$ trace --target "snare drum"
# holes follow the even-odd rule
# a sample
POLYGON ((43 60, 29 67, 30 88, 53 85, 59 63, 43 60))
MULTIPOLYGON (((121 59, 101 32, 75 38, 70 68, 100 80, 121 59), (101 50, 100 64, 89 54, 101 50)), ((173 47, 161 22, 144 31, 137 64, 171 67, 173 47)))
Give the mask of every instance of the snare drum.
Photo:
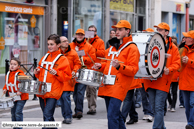
POLYGON ((50 83, 41 82, 41 81, 32 80, 30 81, 22 82, 18 84, 19 90, 19 91, 23 93, 36 94, 43 95, 47 92, 50 92, 51 88, 51 85, 47 85, 50 83))
POLYGON ((83 84, 91 86, 95 86, 97 87, 102 86, 103 82, 104 74, 100 72, 88 69, 79 69, 76 74, 76 81, 83 84))
POLYGON ((165 41, 161 34, 154 32, 156 33, 134 33, 132 34, 133 38, 133 42, 135 42, 136 43, 140 53, 139 70, 136 74, 135 77, 137 78, 152 79, 156 79, 160 77, 161 77, 164 68, 166 64, 166 60, 165 56, 166 50, 165 41))
POLYGON ((3 98, 5 99, 0 99, 0 107, 1 109, 12 108, 14 106, 14 102, 13 98, 3 98))

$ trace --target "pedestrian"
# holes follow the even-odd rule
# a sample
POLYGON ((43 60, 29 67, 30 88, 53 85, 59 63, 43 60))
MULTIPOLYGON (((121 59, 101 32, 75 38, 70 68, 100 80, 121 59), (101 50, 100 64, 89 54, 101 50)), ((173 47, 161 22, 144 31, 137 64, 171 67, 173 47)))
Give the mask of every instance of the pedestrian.
MULTIPOLYGON (((91 68, 93 64, 90 58, 88 57, 90 56, 94 62, 96 59, 96 51, 94 47, 89 43, 87 41, 85 37, 85 31, 82 29, 77 29, 76 33, 76 37, 70 45, 71 49, 72 49, 78 52, 79 51, 84 51, 85 53, 85 55, 81 57, 79 57, 83 59, 82 65, 83 63, 86 67, 87 65, 87 69, 91 69, 91 68), (89 55, 89 56, 86 54, 87 52, 89 55)), ((83 117, 83 104, 84 98, 86 87, 86 85, 81 83, 76 83, 75 88, 73 93, 73 97, 75 104, 75 115, 74 113, 73 118, 77 118, 79 119, 83 117)))
MULTIPOLYGON (((11 117, 12 121, 23 121, 23 109, 26 102, 29 98, 29 94, 27 93, 23 93, 19 91, 17 77, 21 75, 23 75, 25 76, 24 72, 21 70, 19 70, 21 63, 19 59, 17 58, 13 58, 10 60, 10 64, 8 73, 6 75, 6 80, 5 84, 3 88, 3 94, 6 94, 7 90, 10 97, 11 96, 16 95, 17 97, 16 101, 14 101, 14 105, 11 109, 11 117)), ((22 129, 20 128, 14 128, 17 129, 22 129)))
POLYGON ((46 94, 42 95, 37 95, 39 98, 40 107, 41 107, 43 113, 43 117, 44 121, 55 121, 54 119, 54 115, 55 107, 57 100, 60 99, 61 96, 63 92, 63 82, 68 80, 71 79, 71 71, 69 63, 67 58, 60 53, 59 48, 61 44, 60 38, 59 36, 55 34, 51 34, 47 39, 48 51, 46 55, 42 57, 40 61, 39 60, 39 65, 34 71, 35 76, 39 79, 39 81, 43 82, 47 84, 47 86, 51 85, 51 90, 50 92, 46 92, 46 94))
POLYGON ((185 110, 185 112, 187 120, 187 124, 185 128, 188 129, 194 129, 194 116, 193 118, 194 110, 194 74, 194 68, 193 64, 194 58, 194 30, 192 30, 188 32, 182 32, 182 33, 185 37, 185 42, 186 40, 184 47, 179 50, 184 52, 181 53, 181 64, 182 66, 180 70, 179 88, 179 89, 183 91, 183 95, 185 110))
POLYGON ((166 65, 163 70, 164 71, 161 77, 156 80, 148 80, 144 79, 144 86, 146 91, 148 91, 149 96, 149 100, 153 109, 154 113, 154 118, 153 129, 166 129, 165 125, 164 124, 164 108, 169 90, 173 73, 180 68, 180 56, 178 50, 178 49, 171 41, 171 37, 168 36, 170 28, 168 24, 163 22, 155 26, 153 26, 157 28, 157 30, 163 37, 166 44, 167 52, 167 54, 171 54, 171 56, 167 58, 166 65))
POLYGON ((107 76, 107 80, 105 80, 106 84, 102 87, 99 87, 98 96, 103 97, 105 100, 106 108, 107 110, 108 126, 109 129, 124 129, 126 128, 121 113, 120 109, 122 101, 124 100, 126 96, 133 79, 138 70, 139 69, 138 64, 140 58, 140 54, 136 44, 131 42, 132 41, 132 37, 130 34, 131 29, 131 25, 128 21, 124 20, 120 20, 117 24, 117 25, 112 26, 112 28, 116 28, 116 37, 109 40, 110 47, 106 50, 105 55, 106 58, 111 60, 113 61, 104 61, 101 63, 97 63, 92 67, 104 72, 103 73, 107 76), (125 62, 123 63, 119 63, 119 61, 125 62), (109 81, 109 79, 111 80, 113 81, 109 81))
MULTIPOLYGON (((182 92, 184 91, 180 90, 179 91, 179 102, 180 102, 179 106, 180 108, 184 108, 184 104, 183 93, 182 92)), ((184 36, 179 44, 178 48, 181 49, 183 46, 184 48, 185 43, 185 39, 186 39, 184 36)))
MULTIPOLYGON (((115 37, 116 37, 116 33, 115 29, 111 29, 113 30, 110 30, 110 35, 109 40, 115 37)), ((106 43, 106 49, 110 47, 110 45, 108 41, 106 43)))
POLYGON ((123 102, 122 110, 121 111, 122 116, 124 120, 125 123, 126 121, 127 115, 129 115, 130 119, 126 124, 133 124, 137 122, 138 122, 138 112, 137 114, 135 107, 136 109, 135 104, 135 98, 134 91, 136 88, 140 88, 142 87, 141 82, 141 80, 139 79, 133 79, 132 84, 131 84, 126 96, 123 102))
POLYGON ((79 57, 76 51, 72 49, 71 48, 69 44, 68 40, 65 36, 61 36, 60 39, 61 43, 60 50, 61 54, 62 54, 67 58, 70 65, 72 76, 73 77, 69 80, 64 82, 63 85, 63 92, 60 99, 59 100, 61 104, 61 109, 62 115, 64 119, 62 122, 65 124, 71 124, 72 122, 72 116, 71 103, 70 96, 72 91, 73 93, 76 82, 75 79, 75 75, 77 71, 77 70, 81 68, 81 63, 79 59, 79 57))
MULTIPOLYGON (((105 47, 104 42, 97 34, 97 28, 93 25, 92 25, 88 27, 88 31, 93 31, 94 33, 94 38, 90 38, 89 41, 89 42, 95 49, 96 57, 101 57, 103 58, 105 54, 105 47)), ((96 106, 97 91, 97 87, 91 86, 88 85, 86 89, 86 97, 87 97, 89 112, 88 110, 87 114, 92 115, 96 114, 96 110, 97 104, 96 106)), ((98 63, 102 62, 101 61, 101 60, 96 58, 95 62, 98 63)))
MULTIPOLYGON (((175 110, 177 98, 177 94, 178 84, 179 74, 178 69, 173 75, 171 84, 170 89, 168 95, 168 99, 169 105, 168 110, 172 112, 173 112, 177 111, 175 110)), ((177 37, 173 36, 170 38, 172 38, 172 42, 177 46, 177 37)))
MULTIPOLYGON (((142 83, 142 88, 140 88, 141 95, 142 99, 142 104, 144 115, 142 119, 145 120, 149 121, 147 122, 152 122, 153 120, 154 115, 153 110, 149 101, 149 96, 147 92, 145 91, 144 84, 142 83)), ((141 81, 142 82, 143 82, 143 80, 141 81)))

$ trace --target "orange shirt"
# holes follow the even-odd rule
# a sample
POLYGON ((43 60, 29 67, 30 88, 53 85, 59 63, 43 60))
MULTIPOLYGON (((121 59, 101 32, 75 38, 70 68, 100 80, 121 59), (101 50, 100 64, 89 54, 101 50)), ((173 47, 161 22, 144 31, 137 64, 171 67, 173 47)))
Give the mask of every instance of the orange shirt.
POLYGON ((83 57, 84 64, 86 65, 89 70, 93 65, 92 61, 91 60, 87 54, 88 53, 93 60, 94 61, 96 60, 96 56, 94 47, 86 41, 86 39, 83 40, 83 42, 79 43, 78 44, 76 39, 74 39, 72 43, 69 44, 71 48, 71 49, 75 50, 76 45, 77 46, 79 47, 79 51, 82 50, 86 51, 85 52, 85 55, 83 57))
MULTIPOLYGON (((66 55, 64 56, 68 59, 70 66, 72 72, 73 70, 76 74, 77 70, 81 68, 81 63, 79 59, 79 57, 76 51, 72 49, 71 48, 69 45, 67 49, 64 53, 60 48, 60 52, 64 55, 66 55)), ((76 82, 75 79, 71 79, 69 80, 64 82, 63 91, 74 91, 74 87, 76 82)))
MULTIPOLYGON (((138 49, 136 45, 134 44, 130 44, 121 51, 118 57, 116 56, 113 58, 123 62, 125 63, 121 64, 120 62, 120 67, 118 70, 114 67, 113 66, 110 75, 116 75, 115 85, 106 85, 102 87, 99 88, 98 96, 102 97, 105 96, 113 97, 118 99, 122 101, 124 100, 128 91, 133 80, 135 75, 137 72, 139 68, 138 64, 139 62, 140 54, 138 49)), ((110 65, 110 61, 104 61, 100 64, 102 64, 102 66, 100 70, 106 75, 108 75, 108 73, 110 65)), ((123 47, 126 43, 132 41, 132 36, 128 37, 124 37, 123 39, 123 42, 118 49, 118 50, 114 47, 113 47, 112 51, 116 52, 117 51, 123 47)), ((108 55, 109 49, 112 47, 108 47, 110 48, 106 49, 105 56, 107 59, 111 59, 112 57, 112 53, 109 57, 108 55)))
MULTIPOLYGON (((68 59, 64 56, 61 56, 55 63, 53 69, 57 71, 57 76, 55 75, 50 74, 47 70, 47 73, 46 82, 52 84, 50 92, 46 92, 46 94, 44 95, 37 95, 38 97, 45 98, 52 98, 59 99, 61 97, 63 90, 63 82, 66 81, 67 81, 72 78, 71 74, 71 70, 68 59)), ((49 54, 45 61, 52 62, 53 62, 56 57, 60 54, 61 54, 59 50, 58 51, 52 52, 48 52, 49 54)), ((44 77, 45 73, 45 69, 38 67, 40 70, 40 72, 39 73, 35 75, 39 80, 43 82, 44 77)), ((44 57, 43 56, 39 63, 40 66, 41 64, 41 63, 44 57)), ((46 67, 46 65, 43 65, 43 67, 46 67)), ((48 69, 50 70, 50 64, 48 69)))
MULTIPOLYGON (((179 89, 181 90, 190 91, 194 91, 194 47, 193 45, 190 49, 186 44, 185 47, 181 48, 182 50, 183 48, 183 54, 182 52, 181 57, 186 56, 189 58, 187 63, 185 64, 186 63, 182 63, 182 69, 180 70, 179 83, 179 89)), ((181 49, 180 51, 182 51, 181 49)))
MULTIPOLYGON (((97 34, 95 37, 90 39, 89 42, 95 49, 96 55, 96 57, 104 57, 105 55, 105 48, 104 41, 101 39, 100 38, 97 34)), ((101 60, 96 58, 96 61, 94 61, 100 63, 101 61, 101 60)))
MULTIPOLYGON (((10 71, 9 77, 8 80, 8 85, 10 83, 14 84, 15 76, 16 73, 19 72, 18 76, 19 75, 25 75, 23 71, 21 70, 17 70, 15 71, 10 71)), ((27 93, 22 93, 21 96, 21 100, 28 100, 29 98, 29 94, 27 93)), ((13 89, 15 93, 18 91, 18 88, 19 90, 18 85, 19 81, 16 82, 17 89, 16 90, 14 86, 13 89)), ((6 83, 3 88, 4 89, 5 89, 9 91, 7 92, 12 92, 10 86, 9 89, 7 89, 6 83)))
POLYGON ((158 78, 156 79, 158 80, 150 80, 144 79, 144 87, 146 91, 148 88, 157 89, 162 91, 169 92, 170 86, 172 79, 173 74, 179 69, 181 64, 180 63, 180 56, 178 50, 178 49, 175 44, 171 42, 171 37, 169 37, 169 48, 167 52, 167 54, 170 54, 171 56, 167 58, 166 65, 166 66, 169 70, 169 74, 168 75, 162 74, 162 77, 158 78))

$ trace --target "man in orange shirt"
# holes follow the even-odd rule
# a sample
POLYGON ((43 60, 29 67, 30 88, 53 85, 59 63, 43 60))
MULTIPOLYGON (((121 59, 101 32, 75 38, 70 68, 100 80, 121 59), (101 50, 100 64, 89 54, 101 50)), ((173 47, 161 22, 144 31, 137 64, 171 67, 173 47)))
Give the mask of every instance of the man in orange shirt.
MULTIPOLYGON (((93 25, 92 25, 88 27, 88 31, 93 31, 94 33, 94 38, 91 38, 89 41, 89 42, 96 50, 96 57, 104 57, 105 53, 105 50, 104 41, 98 37, 97 32, 97 28, 93 25)), ((96 94, 97 90, 97 87, 91 86, 87 86, 86 91, 86 96, 88 101, 88 105, 89 111, 86 113, 89 114, 94 115, 96 112, 96 105, 97 107, 96 103, 97 93, 96 94)), ((96 59, 95 63, 96 61, 96 63, 100 63, 101 60, 100 59, 96 59)))
POLYGON ((181 53, 182 60, 181 58, 182 66, 181 70, 180 68, 179 85, 179 89, 182 90, 183 94, 184 104, 185 108, 185 112, 187 120, 187 124, 188 123, 185 128, 188 129, 194 129, 194 116, 193 118, 194 110, 194 30, 190 30, 192 31, 182 33, 185 37, 186 42, 184 47, 179 50, 184 52, 181 53))
MULTIPOLYGON (((86 54, 87 52, 94 61, 95 61, 96 57, 95 51, 96 51, 91 44, 88 43, 85 37, 85 33, 83 29, 78 29, 76 32, 76 37, 70 45, 71 49, 78 51, 84 51, 85 53, 85 55, 81 57, 83 57, 83 61, 84 63, 87 67, 87 69, 90 69, 93 64, 91 60, 87 54, 86 54)), ((74 100, 75 104, 75 115, 74 113, 73 118, 79 118, 79 119, 84 116, 82 114, 83 112, 83 106, 84 96, 86 88, 86 84, 76 83, 73 95, 74 100)))
POLYGON ((61 98, 59 99, 61 103, 61 107, 62 115, 64 118, 63 123, 66 124, 71 124, 72 120, 72 116, 71 103, 70 97, 71 93, 72 92, 74 91, 74 87, 76 82, 75 79, 75 74, 77 71, 77 70, 81 68, 81 63, 79 59, 79 57, 76 51, 72 49, 71 48, 70 46, 67 38, 63 36, 61 36, 60 39, 61 41, 60 52, 68 59, 72 73, 72 79, 69 80, 64 82, 63 91, 61 98))
POLYGON ((167 58, 166 65, 163 70, 164 72, 161 77, 156 80, 144 80, 144 87, 146 91, 148 91, 150 103, 152 108, 154 112, 154 118, 153 129, 166 129, 165 125, 164 124, 164 106, 166 102, 167 96, 169 91, 172 78, 173 74, 180 68, 180 56, 178 50, 178 49, 171 41, 171 37, 168 36, 170 28, 168 24, 163 22, 158 25, 153 27, 156 27, 158 32, 162 35, 166 43, 167 53, 168 54, 172 55, 167 58))
POLYGON ((109 40, 111 47, 108 48, 105 53, 105 57, 113 61, 105 61, 101 63, 94 63, 96 64, 92 67, 100 70, 105 74, 107 78, 105 78, 105 86, 99 88, 98 96, 103 97, 105 100, 107 110, 108 126, 109 129, 117 129, 121 128, 124 129, 126 128, 122 116, 120 109, 122 101, 124 100, 132 82, 134 77, 137 72, 139 68, 138 66, 140 55, 139 51, 135 43, 132 43, 132 36, 130 35, 131 25, 128 21, 124 20, 120 20, 117 24, 117 25, 112 26, 112 28, 116 28, 116 37, 109 40), (121 63, 118 61, 121 61, 125 63, 121 63))

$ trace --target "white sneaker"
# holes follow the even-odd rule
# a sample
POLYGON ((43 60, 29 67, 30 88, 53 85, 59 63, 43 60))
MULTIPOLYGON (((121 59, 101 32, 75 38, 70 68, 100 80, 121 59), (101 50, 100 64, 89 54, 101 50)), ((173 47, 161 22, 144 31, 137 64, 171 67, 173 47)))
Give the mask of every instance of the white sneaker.
POLYGON ((143 118, 143 120, 147 120, 148 119, 148 115, 144 115, 143 118))
POLYGON ((153 121, 153 117, 151 115, 147 115, 147 120, 148 122, 152 122, 153 121))
POLYGON ((170 111, 171 109, 171 105, 169 105, 167 110, 170 111))
POLYGON ((173 108, 169 111, 174 112, 176 111, 175 108, 173 108))

